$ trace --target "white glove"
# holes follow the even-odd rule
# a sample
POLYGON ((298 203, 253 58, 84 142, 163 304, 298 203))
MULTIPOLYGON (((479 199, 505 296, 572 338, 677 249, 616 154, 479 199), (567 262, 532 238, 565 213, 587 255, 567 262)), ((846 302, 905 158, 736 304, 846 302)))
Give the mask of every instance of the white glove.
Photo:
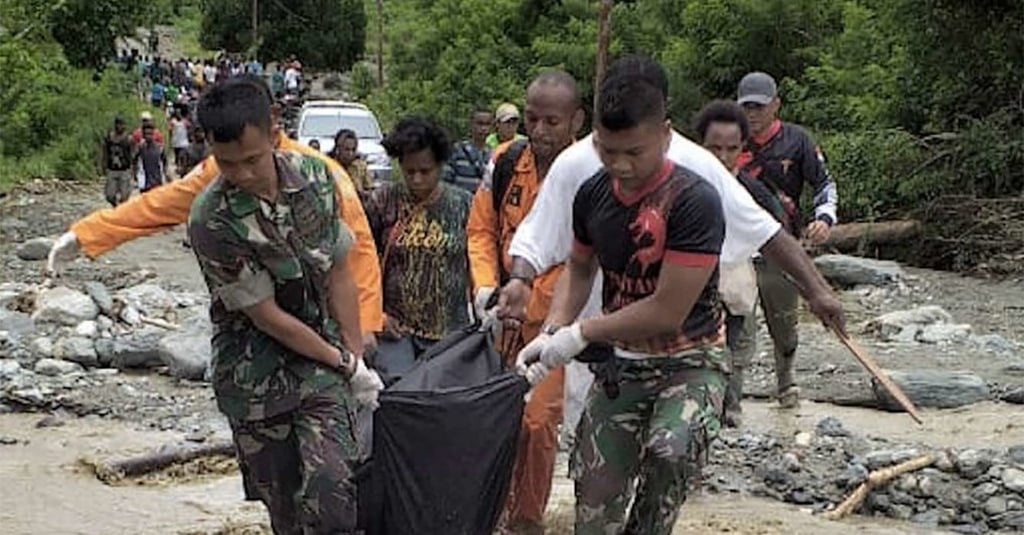
POLYGON ((482 287, 476 290, 473 304, 476 317, 481 320, 485 319, 487 316, 487 309, 486 305, 494 293, 496 289, 495 287, 482 287))
POLYGON ((516 373, 526 376, 529 368, 533 364, 539 361, 541 353, 551 336, 545 333, 540 333, 518 353, 516 361, 516 373))
POLYGON ((383 383, 378 374, 373 370, 367 368, 363 359, 359 358, 357 361, 355 371, 348 381, 353 395, 360 405, 375 410, 379 405, 378 401, 379 393, 384 387, 383 383))
POLYGON ((55 242, 48 254, 46 268, 47 274, 54 277, 57 273, 56 268, 58 260, 69 260, 77 256, 79 251, 79 246, 78 239, 74 232, 68 231, 61 235, 55 242))
POLYGON ((580 324, 576 322, 570 326, 561 328, 555 332, 545 344, 539 357, 540 363, 551 369, 567 364, 587 347, 588 343, 582 335, 580 324))
POLYGON ((535 386, 541 382, 546 377, 551 370, 541 362, 535 362, 529 366, 522 375, 523 375, 531 386, 535 386))

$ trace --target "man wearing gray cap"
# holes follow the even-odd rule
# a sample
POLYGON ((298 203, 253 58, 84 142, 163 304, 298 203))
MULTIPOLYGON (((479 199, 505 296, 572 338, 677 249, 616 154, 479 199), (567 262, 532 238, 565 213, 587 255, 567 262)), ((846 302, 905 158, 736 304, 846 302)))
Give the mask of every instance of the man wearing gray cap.
MULTIPOLYGON (((737 102, 742 106, 750 124, 750 137, 746 153, 736 162, 749 176, 761 180, 779 198, 786 212, 787 230, 797 237, 802 237, 818 245, 829 237, 830 229, 836 222, 837 191, 835 183, 826 167, 823 154, 807 132, 800 126, 783 122, 778 117, 780 101, 775 80, 764 72, 752 72, 743 77, 739 84, 737 102), (799 205, 804 184, 810 184, 813 189, 813 220, 804 225, 799 205)), ((795 407, 799 400, 799 392, 793 377, 794 358, 798 343, 797 336, 799 293, 777 265, 759 257, 755 262, 762 306, 774 346, 778 401, 782 407, 795 407)))

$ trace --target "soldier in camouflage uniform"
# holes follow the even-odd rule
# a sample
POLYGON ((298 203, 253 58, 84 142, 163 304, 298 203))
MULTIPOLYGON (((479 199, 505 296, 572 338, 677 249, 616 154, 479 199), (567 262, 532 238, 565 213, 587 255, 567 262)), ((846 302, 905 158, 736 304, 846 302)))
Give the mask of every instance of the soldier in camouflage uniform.
POLYGON ((334 191, 335 177, 321 160, 297 152, 274 150, 269 103, 262 88, 247 79, 233 79, 211 89, 199 103, 199 121, 208 132, 221 173, 195 201, 188 222, 188 235, 211 294, 214 366, 213 383, 219 409, 226 415, 231 425, 248 498, 261 500, 268 509, 275 534, 325 534, 354 533, 357 525, 355 487, 348 464, 358 453, 352 430, 352 414, 357 402, 373 406, 381 381, 361 361, 362 346, 355 288, 344 258, 354 238, 339 220, 334 191))
POLYGON ((721 202, 711 182, 665 159, 671 133, 662 92, 643 77, 621 75, 608 77, 600 90, 595 141, 604 169, 584 183, 576 194, 573 209, 574 246, 565 273, 567 284, 558 285, 544 331, 518 357, 518 367, 534 385, 554 367, 565 364, 592 343, 612 344, 620 376, 618 396, 609 396, 600 380, 594 383, 579 428, 571 468, 576 484, 576 535, 670 534, 686 494, 688 477, 697 473, 710 441, 719 431, 728 368, 717 288, 717 262, 726 230, 721 202), (586 302, 598 268, 603 271, 603 316, 573 323, 586 302))

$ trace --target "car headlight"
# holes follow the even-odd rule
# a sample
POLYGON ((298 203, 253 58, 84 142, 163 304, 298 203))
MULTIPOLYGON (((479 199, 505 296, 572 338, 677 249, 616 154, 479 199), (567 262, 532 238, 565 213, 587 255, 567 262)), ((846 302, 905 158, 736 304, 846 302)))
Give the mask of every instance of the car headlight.
POLYGON ((370 154, 366 156, 366 159, 369 164, 381 166, 385 166, 385 167, 390 165, 390 159, 386 153, 377 153, 375 154, 370 154))

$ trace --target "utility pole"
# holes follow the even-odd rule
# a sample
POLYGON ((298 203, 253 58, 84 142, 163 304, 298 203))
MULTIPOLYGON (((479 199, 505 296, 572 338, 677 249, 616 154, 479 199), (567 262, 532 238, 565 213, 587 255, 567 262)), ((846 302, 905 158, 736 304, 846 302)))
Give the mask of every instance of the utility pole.
POLYGON ((258 0, 252 0, 251 13, 252 41, 251 47, 255 55, 258 39, 258 0))
POLYGON ((599 98, 600 88, 604 80, 608 61, 608 51, 610 43, 611 21, 611 12, 613 5, 613 0, 601 0, 598 17, 598 37, 596 59, 594 95, 594 111, 593 115, 595 122, 597 117, 597 109, 599 98))
POLYGON ((377 12, 377 87, 382 89, 384 81, 383 54, 384 40, 384 17, 383 0, 376 0, 377 12))

